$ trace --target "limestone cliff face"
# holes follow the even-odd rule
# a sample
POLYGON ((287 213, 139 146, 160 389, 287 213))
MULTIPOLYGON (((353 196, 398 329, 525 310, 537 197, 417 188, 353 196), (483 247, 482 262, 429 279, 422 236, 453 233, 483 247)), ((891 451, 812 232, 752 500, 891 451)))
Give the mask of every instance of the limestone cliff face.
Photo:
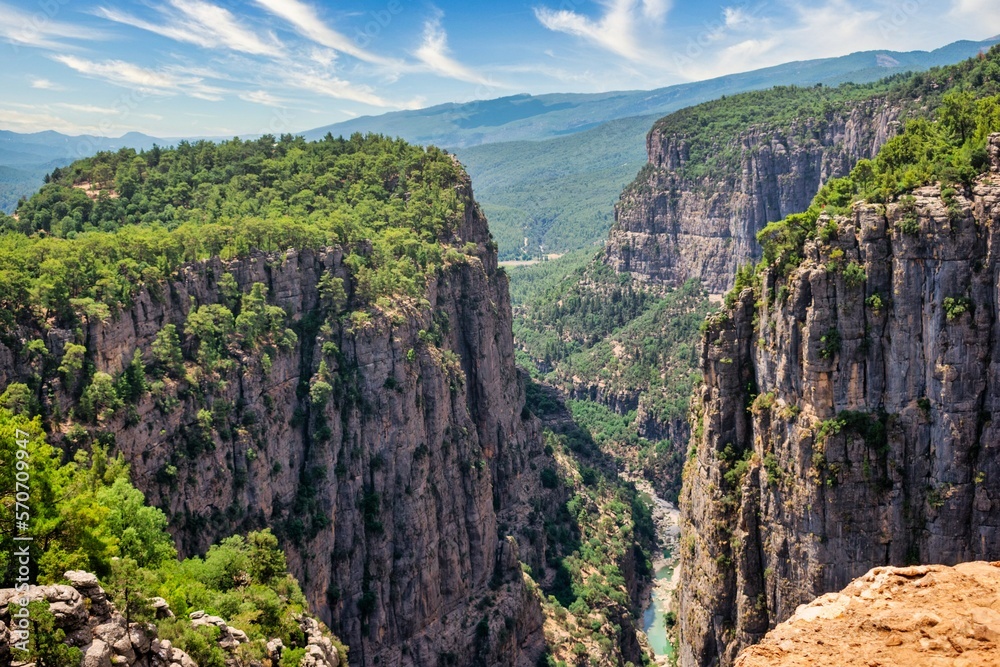
POLYGON ((837 219, 838 235, 828 243, 808 242, 804 262, 785 279, 765 273, 761 297, 746 289, 734 307, 716 318, 703 339, 704 385, 696 398, 691 455, 682 496, 683 528, 680 628, 683 665, 731 665, 738 651, 818 595, 840 589, 875 566, 995 560, 1000 556, 1000 339, 997 321, 1000 303, 1000 135, 992 137, 993 170, 968 193, 929 187, 916 191, 914 200, 879 207, 861 204, 850 218, 837 219))
POLYGON ((616 218, 605 252, 605 261, 618 272, 627 272, 647 282, 679 285, 689 278, 699 278, 711 293, 728 291, 738 266, 761 257, 755 234, 768 223, 805 210, 823 183, 830 179, 845 175, 860 159, 869 158, 896 132, 900 110, 881 98, 860 102, 847 110, 822 119, 803 119, 787 127, 751 127, 739 136, 712 146, 713 153, 733 155, 731 167, 699 177, 688 176, 691 146, 688 138, 670 132, 669 125, 657 125, 646 138, 649 163, 616 206, 616 218))
MULTIPOLYGON (((130 461, 134 483, 168 514, 182 555, 198 552, 225 535, 267 525, 274 526, 313 609, 349 647, 352 665, 533 664, 540 649, 541 612, 523 585, 516 545, 498 533, 498 519, 532 496, 538 474, 521 475, 541 452, 537 421, 523 412, 523 389, 514 364, 507 278, 498 268, 487 225, 465 183, 465 220, 449 243, 466 248, 466 257, 441 269, 428 285, 425 304, 396 302, 391 314, 350 318, 325 306, 318 284, 325 273, 343 278, 350 300, 354 286, 339 249, 268 254, 226 262, 217 259, 188 266, 175 279, 139 294, 132 308, 106 321, 90 321, 81 332, 96 370, 118 375, 137 349, 148 362, 156 333, 171 322, 182 332, 191 307, 223 301, 220 279, 229 272, 244 293, 255 283, 267 285, 270 302, 284 308, 299 337, 293 349, 237 355, 231 370, 167 383, 158 396, 149 393, 96 430, 114 434, 114 447, 130 461), (310 400, 309 387, 324 361, 332 391, 325 403, 310 400), (204 426, 206 410, 212 413, 211 427, 204 426), (491 605, 474 607, 487 594, 491 605)), ((40 392, 56 431, 76 399, 62 380, 51 378, 40 392)), ((0 345, 0 384, 24 379, 34 370, 24 362, 26 352, 0 345)), ((55 359, 75 333, 51 328, 46 339, 55 359)))

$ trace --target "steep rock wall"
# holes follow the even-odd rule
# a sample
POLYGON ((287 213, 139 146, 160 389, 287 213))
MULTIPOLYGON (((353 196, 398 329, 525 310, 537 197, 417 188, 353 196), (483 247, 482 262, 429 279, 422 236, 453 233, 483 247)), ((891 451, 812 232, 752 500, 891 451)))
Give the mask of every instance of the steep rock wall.
POLYGON ((647 137, 649 164, 626 191, 616 208, 615 220, 605 252, 605 262, 620 273, 628 272, 644 281, 678 285, 690 278, 699 278, 710 292, 720 293, 730 289, 737 267, 761 257, 755 234, 768 223, 805 210, 824 182, 846 174, 860 159, 872 157, 897 130, 900 110, 883 99, 859 102, 849 109, 820 119, 802 119, 789 127, 752 127, 739 136, 713 148, 716 152, 732 154, 732 167, 700 177, 688 177, 691 147, 688 137, 676 135, 658 125, 647 137))
POLYGON ((694 407, 692 448, 682 496, 683 530, 680 615, 681 665, 731 665, 738 652, 817 595, 838 590, 874 566, 995 560, 1000 556, 1000 373, 1000 330, 996 325, 1000 304, 1000 135, 992 137, 993 170, 969 192, 943 193, 937 186, 917 190, 913 204, 859 205, 851 218, 838 219, 838 235, 830 243, 808 242, 803 263, 785 280, 765 272, 761 296, 745 289, 735 307, 715 318, 703 340, 704 383, 694 407), (844 270, 853 262, 864 268, 864 275, 844 270))
MULTIPOLYGON (((211 374, 189 366, 187 380, 167 380, 158 397, 149 393, 90 432, 92 437, 112 441, 130 462, 134 483, 168 514, 181 554, 195 554, 225 535, 267 525, 274 526, 314 611, 350 646, 350 662, 355 665, 532 664, 541 650, 541 612, 522 582, 517 545, 498 532, 498 515, 514 512, 534 494, 538 474, 524 475, 531 460, 542 454, 537 421, 523 412, 524 394, 514 363, 507 279, 497 264, 487 225, 465 183, 465 220, 449 243, 466 248, 466 258, 442 268, 430 282, 423 305, 402 300, 385 316, 349 318, 325 305, 318 283, 325 273, 344 279, 349 297, 354 286, 340 249, 263 254, 227 262, 216 259, 187 266, 174 280, 142 290, 131 308, 105 321, 89 321, 76 332, 52 328, 44 334, 52 357, 58 360, 67 341, 84 340, 94 369, 118 376, 137 350, 148 363, 155 334, 171 322, 182 332, 191 307, 223 302, 222 276, 229 272, 244 293, 255 283, 267 285, 270 302, 284 308, 299 338, 291 350, 275 348, 235 356, 231 369, 211 374), (333 392, 324 405, 310 401, 309 386, 323 359, 329 368, 333 392), (486 612, 474 606, 489 594, 491 603, 486 612), (200 421, 207 410, 213 414, 209 430, 200 421)), ((52 374, 40 391, 56 440, 71 448, 87 442, 79 430, 63 428, 80 391, 52 374)), ((0 345, 0 382, 25 381, 38 370, 18 344, 0 345)), ((22 342, 43 334, 25 330, 22 342)))

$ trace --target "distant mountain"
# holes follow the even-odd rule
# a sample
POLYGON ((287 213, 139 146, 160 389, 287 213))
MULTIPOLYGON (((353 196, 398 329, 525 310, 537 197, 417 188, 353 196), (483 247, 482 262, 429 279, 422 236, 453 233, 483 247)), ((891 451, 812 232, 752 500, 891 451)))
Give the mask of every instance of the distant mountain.
POLYGON ((70 161, 91 155, 99 151, 110 150, 117 150, 123 147, 142 148, 151 148, 154 143, 164 144, 165 140, 156 138, 137 132, 130 132, 118 138, 83 135, 72 136, 53 131, 24 134, 0 130, 0 165, 9 166, 19 166, 38 165, 53 161, 70 161))
POLYGON ((730 94, 780 85, 835 85, 846 81, 867 82, 905 71, 915 71, 953 63, 972 56, 1000 41, 999 37, 981 42, 962 41, 928 52, 867 51, 840 57, 796 62, 704 81, 677 85, 650 91, 621 91, 592 94, 519 95, 462 104, 445 104, 418 110, 393 112, 377 116, 366 116, 303 132, 306 138, 317 139, 329 132, 335 135, 349 135, 355 132, 373 132, 402 137, 410 142, 460 148, 505 141, 546 139, 584 131, 611 120, 644 115, 663 115, 682 108, 730 94))
MULTIPOLYGON (((500 259, 530 258, 550 253, 560 253, 603 242, 613 222, 613 208, 624 186, 631 181, 646 161, 645 136, 655 121, 665 113, 617 119, 585 131, 540 141, 503 142, 453 148, 468 170, 500 248, 500 259)), ((780 85, 832 85, 846 82, 867 83, 906 69, 912 71, 959 62, 1000 41, 1000 37, 983 42, 958 42, 932 52, 895 53, 882 51, 850 55, 840 58, 789 64, 723 79, 682 86, 694 97, 674 99, 670 111, 733 93, 737 78, 749 89, 762 89, 780 85), (891 61, 908 65, 886 67, 891 61), (708 95, 710 88, 719 94, 708 95)))

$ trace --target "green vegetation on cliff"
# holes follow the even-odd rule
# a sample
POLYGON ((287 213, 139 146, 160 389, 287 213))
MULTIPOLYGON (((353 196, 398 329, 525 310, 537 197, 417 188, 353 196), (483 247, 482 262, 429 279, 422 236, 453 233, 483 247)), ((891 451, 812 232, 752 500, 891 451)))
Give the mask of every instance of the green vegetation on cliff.
MULTIPOLYGON (((776 130, 795 133, 802 137, 811 136, 829 122, 834 115, 848 111, 862 101, 883 99, 902 108, 905 116, 923 117, 944 104, 950 91, 969 91, 980 97, 1000 93, 1000 48, 994 47, 989 53, 959 63, 914 74, 898 74, 880 81, 864 84, 845 83, 835 87, 818 85, 814 87, 780 86, 768 90, 743 93, 683 109, 659 120, 652 130, 665 137, 676 136, 688 144, 689 153, 681 171, 682 176, 695 180, 710 174, 735 174, 744 150, 734 139, 752 128, 765 132, 776 130)), ((646 165, 643 172, 629 188, 642 188, 653 166, 646 165)))
POLYGON ((640 609, 638 593, 651 573, 649 560, 658 543, 648 498, 638 492, 633 484, 620 478, 615 461, 599 448, 600 427, 578 418, 577 406, 564 406, 554 391, 531 383, 528 388, 527 408, 552 426, 544 431, 546 453, 552 456, 555 465, 538 472, 548 498, 557 499, 552 508, 539 506, 530 518, 526 538, 531 545, 545 545, 544 559, 536 571, 529 570, 547 618, 545 634, 548 645, 544 663, 552 667, 576 664, 586 655, 596 664, 644 664, 647 660, 635 640, 635 628, 640 609), (540 530, 534 526, 541 520, 540 530))
POLYGON ((680 486, 680 475, 687 436, 686 421, 691 391, 700 379, 696 346, 701 323, 712 308, 703 289, 693 280, 675 291, 652 288, 626 275, 618 275, 598 258, 582 265, 577 256, 512 271, 512 294, 517 294, 514 327, 519 362, 533 373, 578 399, 568 404, 581 424, 593 431, 597 445, 635 471, 644 473, 666 498, 676 499, 680 486))
POLYGON ((305 640, 295 617, 307 611, 306 601, 295 579, 288 574, 285 557, 269 530, 228 538, 213 546, 203 558, 196 557, 178 561, 163 511, 146 505, 144 495, 130 483, 128 466, 121 456, 110 458, 102 446, 95 446, 91 454, 79 449, 71 462, 60 464, 61 453, 46 441, 39 418, 30 419, 0 407, 0 460, 19 464, 0 466, 0 587, 12 587, 18 579, 18 562, 14 556, 19 535, 30 535, 31 579, 39 584, 59 583, 66 571, 80 569, 96 573, 119 610, 131 621, 146 621, 154 618, 149 599, 156 595, 166 599, 177 617, 158 621, 159 636, 189 653, 201 665, 224 667, 228 655, 212 641, 215 628, 193 628, 186 614, 199 609, 220 617, 247 634, 252 643, 240 649, 243 660, 265 658, 265 641, 277 637, 293 649, 305 640), (28 500, 18 496, 27 489, 28 500))
MULTIPOLYGON (((886 144, 873 160, 862 160, 847 177, 830 181, 820 191, 807 211, 770 224, 757 235, 764 251, 763 264, 777 268, 780 274, 786 274, 801 262, 803 246, 809 238, 825 238, 836 233, 835 227, 817 227, 822 214, 847 215, 854 202, 886 203, 897 200, 905 206, 908 194, 918 187, 931 183, 941 183, 945 188, 943 195, 970 188, 975 178, 988 169, 987 140, 991 133, 1000 131, 1000 95, 976 98, 980 90, 953 90, 942 96, 935 120, 915 119, 906 124, 902 132, 886 144)), ((904 219, 897 227, 897 233, 912 234, 920 230, 914 214, 904 219)))
POLYGON ((362 304, 397 295, 422 297, 427 274, 462 255, 442 244, 451 241, 465 211, 458 187, 465 179, 458 164, 445 153, 375 136, 331 138, 312 143, 287 135, 277 140, 269 135, 255 141, 181 143, 176 148, 102 153, 53 172, 50 183, 19 207, 15 217, 0 216, 0 304, 7 327, 21 316, 72 318, 76 314, 108 312, 130 303, 140 289, 157 284, 185 263, 214 256, 229 258, 260 252, 342 245, 357 283, 353 294, 362 304))

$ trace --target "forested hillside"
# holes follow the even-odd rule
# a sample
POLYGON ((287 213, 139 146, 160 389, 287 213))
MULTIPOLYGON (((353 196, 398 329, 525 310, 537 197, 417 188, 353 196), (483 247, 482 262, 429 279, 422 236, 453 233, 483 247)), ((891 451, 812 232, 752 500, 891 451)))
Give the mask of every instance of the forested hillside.
MULTIPOLYGON (((647 440, 637 446, 652 481, 668 496, 680 489, 679 471, 689 433, 686 419, 691 392, 699 380, 698 344, 700 319, 712 310, 704 291, 690 280, 703 274, 692 265, 674 264, 662 275, 649 271, 687 241, 664 227, 663 216, 685 196, 739 200, 736 195, 726 199, 729 184, 742 182, 746 161, 758 159, 761 148, 747 148, 745 138, 780 135, 775 155, 793 134, 805 142, 848 109, 873 99, 889 101, 913 117, 905 149, 892 142, 878 159, 884 162, 902 149, 907 160, 924 151, 929 157, 905 168, 873 167, 874 161, 861 161, 859 175, 873 172, 865 186, 882 198, 934 174, 967 178, 986 162, 985 148, 965 146, 960 155, 944 148, 940 137, 927 136, 928 118, 945 113, 942 127, 959 123, 952 131, 971 135, 976 96, 992 94, 1000 83, 1000 52, 994 51, 953 66, 862 85, 850 83, 837 87, 782 87, 737 95, 679 111, 656 122, 650 136, 650 161, 623 194, 617 215, 628 220, 615 226, 607 252, 585 267, 581 255, 512 270, 516 309, 515 334, 523 363, 579 400, 596 401, 613 412, 604 413, 608 432, 618 433, 616 446, 629 451, 637 449, 614 423, 621 419, 647 440), (670 465, 647 456, 657 450, 669 453, 670 465)), ((840 211, 854 192, 840 193, 841 181, 831 182, 804 216, 764 230, 765 248, 784 248, 793 263, 805 234, 822 210, 840 211)), ((752 251, 732 242, 718 244, 727 264, 745 263, 752 251)), ((708 263, 713 282, 745 284, 747 272, 730 275, 708 263)), ((751 206, 733 212, 732 228, 742 231, 759 211, 751 206)), ((683 247, 686 259, 705 252, 704 244, 683 247)), ((844 158, 836 168, 847 174, 855 164, 844 158)), ((818 182, 836 171, 815 169, 818 182)), ((797 158, 790 151, 780 158, 795 165, 797 158)), ((760 196, 763 201, 777 198, 774 192, 760 196)))
MULTIPOLYGON (((254 251, 302 250, 341 245, 349 251, 346 261, 357 281, 351 295, 362 305, 392 296, 421 297, 427 273, 459 257, 457 248, 446 251, 438 240, 457 231, 464 209, 456 193, 445 186, 458 180, 459 167, 443 152, 416 148, 397 140, 374 138, 331 139, 313 144, 287 135, 278 141, 269 136, 253 142, 183 143, 169 152, 158 148, 139 154, 129 149, 98 155, 53 172, 50 184, 19 207, 15 217, 0 217, 0 229, 15 232, 0 236, 0 254, 5 268, 0 297, 8 325, 17 314, 69 318, 93 308, 104 316, 129 303, 138 291, 167 277, 185 263, 216 256, 235 259, 254 251)), ((330 289, 346 298, 337 282, 330 289)))

